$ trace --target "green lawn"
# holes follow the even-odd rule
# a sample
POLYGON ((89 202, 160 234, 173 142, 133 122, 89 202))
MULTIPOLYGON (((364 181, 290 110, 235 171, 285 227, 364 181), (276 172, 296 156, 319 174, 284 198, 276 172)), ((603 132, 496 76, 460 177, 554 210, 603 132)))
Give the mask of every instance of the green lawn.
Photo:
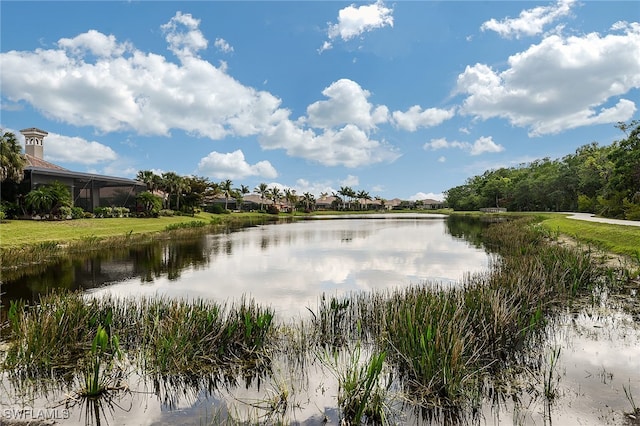
POLYGON ((150 218, 123 218, 83 219, 60 221, 13 220, 0 223, 0 248, 19 247, 48 241, 65 242, 71 242, 95 237, 99 238, 123 236, 129 234, 153 233, 163 231, 168 225, 196 221, 202 221, 208 224, 214 218, 220 221, 225 221, 239 218, 262 217, 266 215, 247 213, 224 215, 217 215, 206 213, 199 213, 193 217, 189 216, 181 216, 150 218))
POLYGON ((541 224, 551 231, 567 235, 581 242, 592 244, 604 250, 614 253, 628 255, 636 258, 640 258, 640 227, 633 226, 617 225, 571 219, 559 214, 549 214, 541 224))

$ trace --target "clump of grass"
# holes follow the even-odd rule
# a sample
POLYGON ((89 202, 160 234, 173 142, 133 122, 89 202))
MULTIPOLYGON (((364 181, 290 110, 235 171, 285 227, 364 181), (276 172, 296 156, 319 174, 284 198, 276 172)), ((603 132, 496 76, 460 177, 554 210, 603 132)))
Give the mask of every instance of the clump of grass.
POLYGON ((12 371, 19 371, 32 376, 45 375, 53 368, 72 369, 88 355, 95 361, 103 356, 103 338, 95 335, 96 325, 108 324, 109 343, 113 346, 113 336, 119 336, 118 347, 132 355, 129 359, 138 359, 143 371, 174 374, 199 373, 236 363, 245 368, 248 364, 268 362, 267 347, 272 334, 273 312, 268 308, 262 308, 250 300, 243 300, 231 307, 201 300, 188 301, 159 298, 149 299, 118 299, 107 297, 100 299, 85 299, 80 292, 44 295, 36 306, 27 306, 21 302, 12 302, 9 312, 9 346, 3 367, 12 371))
POLYGON ((454 407, 472 399, 489 374, 523 361, 522 354, 543 331, 546 315, 557 305, 569 302, 577 294, 588 290, 600 273, 588 253, 556 246, 543 245, 543 236, 530 226, 532 218, 491 225, 484 237, 499 254, 489 272, 466 277, 457 287, 446 287, 433 283, 387 292, 352 295, 321 304, 312 321, 315 325, 317 343, 354 341, 360 339, 372 339, 379 351, 387 353, 387 361, 407 391, 419 405, 427 407, 454 407), (362 330, 354 328, 354 324, 362 324, 362 330))
MULTIPOLYGON (((333 364, 338 376, 339 388, 337 400, 343 420, 347 424, 360 424, 364 421, 368 424, 386 424, 388 408, 386 403, 388 387, 383 384, 382 375, 386 352, 374 353, 363 363, 361 359, 361 346, 358 342, 354 348, 348 351, 348 359, 342 367, 338 357, 338 352, 334 350, 334 359, 333 364)), ((386 384, 390 385, 392 381, 388 380, 386 384)))
POLYGON ((174 223, 170 224, 165 227, 165 231, 172 231, 181 229, 185 229, 204 228, 207 224, 206 222, 200 221, 189 221, 191 222, 186 222, 174 223))

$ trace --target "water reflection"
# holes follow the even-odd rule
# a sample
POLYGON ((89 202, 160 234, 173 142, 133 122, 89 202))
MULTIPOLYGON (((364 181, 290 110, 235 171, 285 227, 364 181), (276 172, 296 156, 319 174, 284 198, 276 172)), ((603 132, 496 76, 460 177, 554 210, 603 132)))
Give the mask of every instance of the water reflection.
POLYGON ((280 315, 295 315, 306 310, 306 306, 315 307, 320 294, 340 295, 353 291, 365 291, 403 286, 428 280, 455 282, 466 272, 473 272, 485 269, 488 263, 488 255, 477 242, 471 244, 463 239, 480 232, 478 223, 474 228, 460 221, 432 215, 396 216, 386 215, 379 217, 370 216, 345 220, 317 220, 265 225, 200 236, 186 240, 168 241, 99 253, 89 257, 66 259, 36 275, 25 275, 7 282, 4 288, 3 305, 12 299, 34 300, 40 294, 53 289, 84 289, 97 294, 111 293, 117 295, 166 295, 172 297, 202 298, 224 301, 237 299, 246 294, 262 304, 273 306, 280 315))

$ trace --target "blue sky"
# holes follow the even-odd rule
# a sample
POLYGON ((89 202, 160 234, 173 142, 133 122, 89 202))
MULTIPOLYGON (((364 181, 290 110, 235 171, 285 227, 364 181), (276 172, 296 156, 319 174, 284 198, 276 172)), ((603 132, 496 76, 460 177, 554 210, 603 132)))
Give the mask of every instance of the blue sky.
POLYGON ((282 1, 193 1, 61 2, 1 1, 1 111, 0 124, 7 132, 35 126, 50 133, 45 142, 45 159, 73 170, 133 178, 138 170, 174 171, 182 175, 206 176, 217 182, 227 178, 252 188, 263 182, 317 195, 347 186, 386 198, 418 199, 442 197, 442 192, 488 169, 514 166, 544 157, 559 158, 592 141, 605 145, 624 136, 614 126, 615 122, 640 118, 640 8, 637 2, 595 1, 470 1, 424 2, 399 0, 394 2, 282 1))

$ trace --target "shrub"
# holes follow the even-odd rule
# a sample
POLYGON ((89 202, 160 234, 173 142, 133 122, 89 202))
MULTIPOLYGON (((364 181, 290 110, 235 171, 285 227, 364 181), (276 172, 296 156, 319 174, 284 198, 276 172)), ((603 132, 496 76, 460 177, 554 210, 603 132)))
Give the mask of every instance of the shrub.
POLYGON ((80 207, 72 207, 71 210, 71 215, 72 219, 78 219, 83 218, 85 213, 83 209, 80 207))
POLYGON ((205 207, 205 211, 210 213, 217 214, 222 214, 229 213, 221 204, 215 203, 209 205, 205 207))
POLYGON ((624 211, 625 219, 630 220, 640 220, 640 204, 631 202, 624 198, 623 203, 623 207, 624 211))
POLYGON ((67 206, 62 206, 58 208, 58 217, 62 219, 71 219, 72 217, 72 208, 67 206))
POLYGON ((174 211, 169 209, 163 209, 158 212, 159 217, 160 216, 166 216, 170 217, 175 215, 174 211))
POLYGON ((97 207, 95 208, 94 209, 94 213, 95 217, 99 218, 110 217, 107 215, 111 213, 107 211, 111 209, 107 207, 97 207))
POLYGON ((279 214, 279 210, 276 206, 272 205, 269 205, 267 208, 267 213, 271 214, 275 214, 275 215, 279 214))

